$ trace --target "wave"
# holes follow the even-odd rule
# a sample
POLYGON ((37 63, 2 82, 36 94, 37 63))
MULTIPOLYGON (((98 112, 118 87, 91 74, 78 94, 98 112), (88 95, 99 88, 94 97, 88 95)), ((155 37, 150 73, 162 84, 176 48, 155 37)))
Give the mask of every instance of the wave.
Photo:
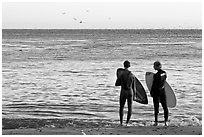
POLYGON ((169 126, 201 126, 202 125, 202 121, 201 121, 195 116, 191 116, 191 117, 176 119, 171 119, 169 123, 169 126))
POLYGON ((2 47, 18 47, 18 45, 16 44, 8 44, 2 43, 2 47))
POLYGON ((194 44, 197 42, 157 42, 153 43, 126 43, 129 45, 185 45, 194 44))
MULTIPOLYGON (((20 102, 20 104, 15 106, 9 105, 2 108, 7 111, 2 111, 3 117, 4 118, 11 118, 15 119, 19 117, 20 118, 31 118, 43 119, 50 118, 59 119, 57 118, 64 119, 70 119, 70 118, 79 120, 84 121, 92 121, 97 120, 94 122, 103 121, 113 125, 119 123, 119 119, 111 118, 112 117, 106 118, 105 114, 110 112, 115 115, 118 112, 114 113, 115 111, 111 109, 111 108, 104 111, 98 106, 93 106, 86 109, 91 110, 97 110, 97 114, 96 112, 86 111, 85 106, 81 105, 58 105, 52 104, 54 105, 39 104, 33 105, 35 104, 31 104, 27 106, 23 106, 20 102), (83 112, 76 109, 79 109, 82 108, 85 110, 83 112), (12 110, 8 110, 11 109, 12 107, 12 110)), ((184 126, 202 126, 202 117, 200 117, 194 114, 187 116, 170 116, 169 118, 168 125, 177 127, 184 126)), ((150 118, 146 117, 145 119, 137 117, 136 119, 132 118, 130 124, 133 126, 152 126, 155 122, 148 119, 150 118)), ((163 126, 164 125, 164 121, 159 121, 159 126, 163 126)))
POLYGON ((50 40, 50 41, 63 42, 86 42, 88 40, 84 39, 73 39, 67 40, 63 39, 61 40, 50 40))

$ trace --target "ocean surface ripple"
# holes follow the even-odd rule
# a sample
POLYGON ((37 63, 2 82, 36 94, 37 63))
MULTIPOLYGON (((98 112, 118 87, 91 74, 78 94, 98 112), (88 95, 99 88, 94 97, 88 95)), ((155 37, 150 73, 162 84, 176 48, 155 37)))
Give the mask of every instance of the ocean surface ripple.
MULTIPOLYGON (((145 81, 145 72, 150 71, 154 72, 152 65, 154 61, 159 60, 163 63, 163 68, 167 73, 167 80, 175 92, 177 99, 177 106, 174 108, 169 108, 170 114, 170 124, 182 126, 183 125, 201 125, 202 121, 202 37, 201 30, 2 30, 2 118, 37 118, 42 119, 55 118, 62 119, 71 118, 104 119, 118 120, 119 98, 120 88, 114 86, 116 78, 116 68, 123 67, 122 62, 127 59, 131 62, 131 70, 141 82, 147 93, 149 102, 148 106, 133 102, 133 108, 132 121, 154 121, 152 99, 146 86, 145 81)), ((163 120, 163 111, 160 106, 159 120, 163 120)), ((126 106, 125 112, 128 110, 126 106)))

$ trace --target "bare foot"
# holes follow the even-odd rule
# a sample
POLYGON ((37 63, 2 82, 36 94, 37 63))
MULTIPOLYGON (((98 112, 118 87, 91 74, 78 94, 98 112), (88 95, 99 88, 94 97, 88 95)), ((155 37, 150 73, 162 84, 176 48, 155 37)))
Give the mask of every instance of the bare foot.
POLYGON ((130 124, 126 123, 126 127, 130 127, 130 124))
POLYGON ((167 127, 168 125, 167 126, 167 121, 165 121, 165 125, 163 126, 167 127))
POLYGON ((156 122, 152 125, 154 126, 158 126, 158 123, 156 122))

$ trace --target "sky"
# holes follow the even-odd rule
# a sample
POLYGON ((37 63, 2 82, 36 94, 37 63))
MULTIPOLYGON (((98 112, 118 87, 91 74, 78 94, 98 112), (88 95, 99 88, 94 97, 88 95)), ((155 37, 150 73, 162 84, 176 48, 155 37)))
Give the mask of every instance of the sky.
POLYGON ((2 28, 5 29, 202 29, 202 3, 196 2, 147 2, 143 3, 139 2, 109 2, 104 2, 2 2, 2 28))

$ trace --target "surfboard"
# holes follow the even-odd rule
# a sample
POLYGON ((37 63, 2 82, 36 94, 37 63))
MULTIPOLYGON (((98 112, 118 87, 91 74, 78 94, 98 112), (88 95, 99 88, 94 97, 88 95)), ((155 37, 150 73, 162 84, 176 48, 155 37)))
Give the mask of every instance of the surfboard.
MULTIPOLYGON (((172 89, 169 84, 165 81, 164 85, 167 101, 167 106, 171 108, 175 107, 176 105, 176 97, 173 90, 172 89)), ((151 89, 153 82, 154 73, 152 72, 146 72, 145 78, 147 87, 148 87, 149 91, 151 91, 151 89)))
MULTIPOLYGON (((148 104, 148 101, 146 93, 144 88, 138 79, 137 80, 136 76, 134 81, 136 86, 135 88, 136 92, 136 100, 135 101, 142 104, 148 104)), ((124 71, 124 69, 122 68, 118 68, 116 73, 117 77, 117 78, 121 76, 124 71)))

